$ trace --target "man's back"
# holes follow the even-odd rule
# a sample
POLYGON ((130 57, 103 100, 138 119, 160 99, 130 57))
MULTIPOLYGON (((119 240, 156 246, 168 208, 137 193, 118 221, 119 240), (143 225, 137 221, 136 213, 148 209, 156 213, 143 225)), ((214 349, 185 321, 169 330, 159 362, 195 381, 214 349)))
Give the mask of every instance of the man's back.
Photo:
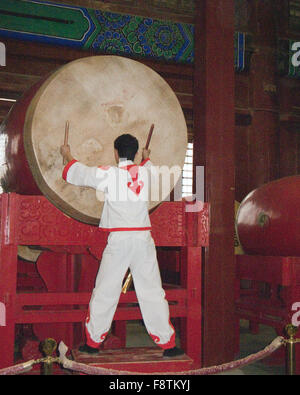
POLYGON ((152 165, 150 160, 146 160, 140 166, 136 165, 131 161, 120 161, 118 166, 111 166, 89 167, 82 164, 77 161, 73 162, 64 173, 64 179, 70 183, 79 186, 92 187, 98 192, 103 192, 105 200, 99 227, 109 231, 151 230, 151 226, 148 211, 149 194, 151 177, 150 169, 152 165))

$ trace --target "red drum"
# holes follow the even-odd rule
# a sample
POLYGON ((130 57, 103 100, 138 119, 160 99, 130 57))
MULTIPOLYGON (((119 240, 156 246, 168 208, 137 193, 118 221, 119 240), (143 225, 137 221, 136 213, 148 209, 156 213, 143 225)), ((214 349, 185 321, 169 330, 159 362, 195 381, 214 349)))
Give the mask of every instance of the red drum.
MULTIPOLYGON (((0 131, 6 142, 5 163, 2 167, 1 182, 4 191, 32 195, 43 194, 57 207, 73 218, 86 223, 98 225, 103 205, 95 191, 89 188, 79 188, 65 183, 61 177, 63 165, 59 149, 63 143, 66 122, 69 121, 69 143, 75 158, 89 166, 114 165, 113 140, 122 133, 131 133, 139 139, 140 147, 136 160, 138 164, 141 160, 141 152, 146 143, 148 133, 151 125, 155 126, 150 146, 152 162, 158 166, 183 167, 187 144, 187 129, 185 119, 177 97, 170 87, 156 72, 139 62, 118 56, 92 56, 73 61, 60 68, 48 77, 31 88, 13 108, 1 126, 0 131)), ((151 202, 149 209, 153 208, 166 198, 180 177, 179 171, 172 179, 166 196, 159 195, 160 200, 151 202)))
POLYGON ((245 253, 268 256, 300 256, 300 175, 296 175, 279 179, 275 181, 268 183, 253 191, 242 201, 237 214, 236 225, 238 237, 245 253))

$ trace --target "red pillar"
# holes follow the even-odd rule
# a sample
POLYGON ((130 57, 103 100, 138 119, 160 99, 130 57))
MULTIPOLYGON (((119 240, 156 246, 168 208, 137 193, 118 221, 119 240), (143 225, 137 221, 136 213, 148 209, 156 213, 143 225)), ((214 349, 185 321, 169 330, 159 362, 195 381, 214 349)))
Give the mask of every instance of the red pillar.
POLYGON ((15 331, 15 306, 16 292, 17 270, 17 246, 12 243, 14 230, 7 219, 9 214, 15 212, 15 207, 13 203, 9 207, 8 200, 8 195, 2 195, 0 199, 0 283, 0 298, 1 306, 4 306, 5 322, 4 326, 2 321, 0 328, 0 350, 1 354, 0 361, 0 369, 14 365, 14 353, 15 331))
POLYGON ((194 166, 205 166, 205 198, 210 204, 210 243, 205 253, 203 285, 204 289, 203 308, 203 365, 208 366, 225 362, 233 359, 236 330, 234 315, 234 276, 235 272, 234 249, 234 97, 234 0, 202 0, 197 3, 195 42, 194 106, 194 166))
POLYGON ((187 316, 181 319, 181 325, 180 336, 181 346, 189 357, 193 359, 193 368, 197 369, 197 368, 201 367, 201 353, 202 343, 201 320, 201 312, 202 314, 201 303, 201 253, 202 247, 187 246, 187 247, 181 249, 181 285, 187 289, 187 298, 186 302, 187 316))

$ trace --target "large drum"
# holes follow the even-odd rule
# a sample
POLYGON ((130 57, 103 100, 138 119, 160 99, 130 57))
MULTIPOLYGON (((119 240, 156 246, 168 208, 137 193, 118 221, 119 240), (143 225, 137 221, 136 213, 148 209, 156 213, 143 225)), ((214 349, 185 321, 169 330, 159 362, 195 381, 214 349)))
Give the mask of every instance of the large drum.
POLYGON ((242 202, 238 210, 236 222, 238 236, 243 249, 246 254, 253 254, 275 256, 300 256, 300 175, 282 178, 264 185, 251 192, 242 202))
MULTIPOLYGON (((137 164, 141 161, 141 151, 146 142, 151 123, 155 126, 150 146, 152 163, 167 168, 182 168, 187 146, 187 129, 185 119, 177 97, 167 83, 156 72, 139 62, 117 56, 93 56, 76 60, 65 65, 30 89, 15 105, 1 126, 1 134, 5 136, 6 147, 1 182, 4 191, 30 195, 43 194, 58 208, 75 219, 90 224, 99 224, 103 203, 91 188, 80 188, 67 184, 62 178, 63 164, 59 149, 63 143, 66 122, 69 121, 69 142, 74 158, 90 166, 115 165, 113 146, 114 139, 121 134, 129 133, 137 137, 141 146, 136 159, 137 164)), ((150 210, 166 198, 180 177, 180 172, 174 171, 168 188, 162 194, 154 193, 155 198, 150 204, 150 210)))

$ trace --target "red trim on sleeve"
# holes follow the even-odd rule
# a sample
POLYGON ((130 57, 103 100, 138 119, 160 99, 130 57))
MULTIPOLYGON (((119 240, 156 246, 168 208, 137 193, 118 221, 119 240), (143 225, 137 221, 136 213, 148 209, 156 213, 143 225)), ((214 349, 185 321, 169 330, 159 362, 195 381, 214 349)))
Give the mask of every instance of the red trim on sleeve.
POLYGON ((68 162, 66 166, 64 168, 62 173, 62 177, 66 182, 67 176, 67 174, 70 168, 74 163, 79 162, 75 159, 71 160, 73 161, 68 162))
POLYGON ((150 158, 147 158, 141 162, 140 165, 140 166, 144 166, 146 162, 147 163, 149 160, 150 162, 150 158))

